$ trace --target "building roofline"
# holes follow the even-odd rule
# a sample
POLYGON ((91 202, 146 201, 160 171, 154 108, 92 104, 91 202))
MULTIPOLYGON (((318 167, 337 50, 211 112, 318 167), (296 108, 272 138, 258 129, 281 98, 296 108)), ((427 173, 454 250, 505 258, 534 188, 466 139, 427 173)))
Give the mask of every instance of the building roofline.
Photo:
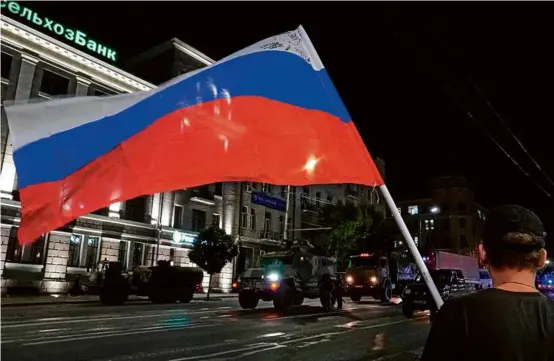
POLYGON ((432 202, 432 198, 430 197, 425 197, 423 198, 417 198, 405 200, 401 200, 396 202, 397 204, 416 203, 428 202, 432 202))
POLYGON ((169 49, 174 48, 180 51, 185 53, 205 65, 213 65, 216 61, 194 48, 177 38, 173 38, 165 42, 157 45, 135 56, 124 64, 127 66, 132 66, 137 63, 145 59, 148 59, 160 54, 169 49))
POLYGON ((133 75, 70 46, 1 14, 2 42, 6 42, 19 49, 27 49, 40 57, 60 65, 77 73, 88 75, 100 82, 108 85, 120 91, 125 92, 147 91, 156 88, 156 86, 133 75))

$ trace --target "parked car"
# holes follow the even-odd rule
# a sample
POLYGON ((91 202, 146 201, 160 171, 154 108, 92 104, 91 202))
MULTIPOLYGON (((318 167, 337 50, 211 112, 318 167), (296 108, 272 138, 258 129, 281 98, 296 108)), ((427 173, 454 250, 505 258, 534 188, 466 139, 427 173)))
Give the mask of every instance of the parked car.
MULTIPOLYGON (((417 273, 415 280, 405 288, 402 294, 402 312, 406 318, 411 318, 416 311, 422 311, 429 310, 431 313, 431 322, 437 311, 436 304, 425 282, 421 273, 417 273)), ((453 269, 443 269, 439 270, 430 270, 430 274, 439 292, 442 299, 445 300, 474 292, 476 288, 474 284, 466 281, 461 270, 453 269)))
POLYGON ((487 269, 481 269, 479 270, 480 280, 480 289, 483 289, 492 288, 493 286, 492 280, 489 273, 487 269))

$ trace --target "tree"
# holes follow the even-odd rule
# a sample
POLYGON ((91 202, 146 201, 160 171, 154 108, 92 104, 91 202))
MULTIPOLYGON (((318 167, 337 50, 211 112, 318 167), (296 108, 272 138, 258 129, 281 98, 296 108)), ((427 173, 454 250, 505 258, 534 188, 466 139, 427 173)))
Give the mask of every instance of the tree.
POLYGON ((378 250, 383 248, 386 237, 386 231, 385 220, 382 214, 371 205, 366 203, 362 203, 357 205, 351 202, 344 203, 339 201, 337 204, 329 205, 320 210, 319 219, 318 224, 323 227, 330 227, 330 230, 313 232, 310 236, 310 240, 318 252, 328 255, 337 257, 339 269, 345 268, 348 255, 360 252, 378 250))
POLYGON ((227 263, 237 256, 238 252, 238 248, 231 236, 221 229, 217 227, 209 227, 199 233, 193 243, 192 248, 189 252, 188 256, 190 260, 210 275, 207 296, 207 300, 209 300, 212 279, 213 275, 220 272, 227 263))

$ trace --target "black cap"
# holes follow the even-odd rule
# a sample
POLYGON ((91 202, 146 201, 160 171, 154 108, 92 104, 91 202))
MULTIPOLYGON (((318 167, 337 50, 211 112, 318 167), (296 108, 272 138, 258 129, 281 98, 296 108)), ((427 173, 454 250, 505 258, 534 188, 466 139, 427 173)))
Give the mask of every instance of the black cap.
POLYGON ((522 252, 529 252, 540 249, 545 247, 545 242, 546 234, 542 223, 538 216, 533 212, 525 208, 515 205, 504 205, 493 209, 488 216, 484 226, 483 235, 483 242, 485 246, 493 247, 499 249, 503 249, 522 252), (523 243, 515 241, 509 241, 503 237, 510 233, 522 233, 532 236, 532 241, 523 243))

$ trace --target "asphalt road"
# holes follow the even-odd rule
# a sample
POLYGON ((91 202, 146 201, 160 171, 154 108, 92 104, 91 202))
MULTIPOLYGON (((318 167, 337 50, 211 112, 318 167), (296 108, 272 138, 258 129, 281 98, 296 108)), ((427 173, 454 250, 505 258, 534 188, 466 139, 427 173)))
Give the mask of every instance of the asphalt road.
POLYGON ((83 304, 21 307, 2 307, 1 340, 3 361, 143 361, 233 360, 266 361, 315 360, 319 361, 358 360, 417 360, 416 354, 420 353, 429 329, 428 317, 420 315, 413 320, 406 320, 401 314, 399 305, 384 306, 372 301, 354 303, 347 301, 344 311, 324 313, 317 301, 307 300, 304 306, 295 308, 285 315, 275 312, 269 303, 261 303, 256 311, 243 311, 235 298, 216 301, 194 301, 189 304, 155 305, 146 302, 114 307, 105 307, 98 304, 83 304))

